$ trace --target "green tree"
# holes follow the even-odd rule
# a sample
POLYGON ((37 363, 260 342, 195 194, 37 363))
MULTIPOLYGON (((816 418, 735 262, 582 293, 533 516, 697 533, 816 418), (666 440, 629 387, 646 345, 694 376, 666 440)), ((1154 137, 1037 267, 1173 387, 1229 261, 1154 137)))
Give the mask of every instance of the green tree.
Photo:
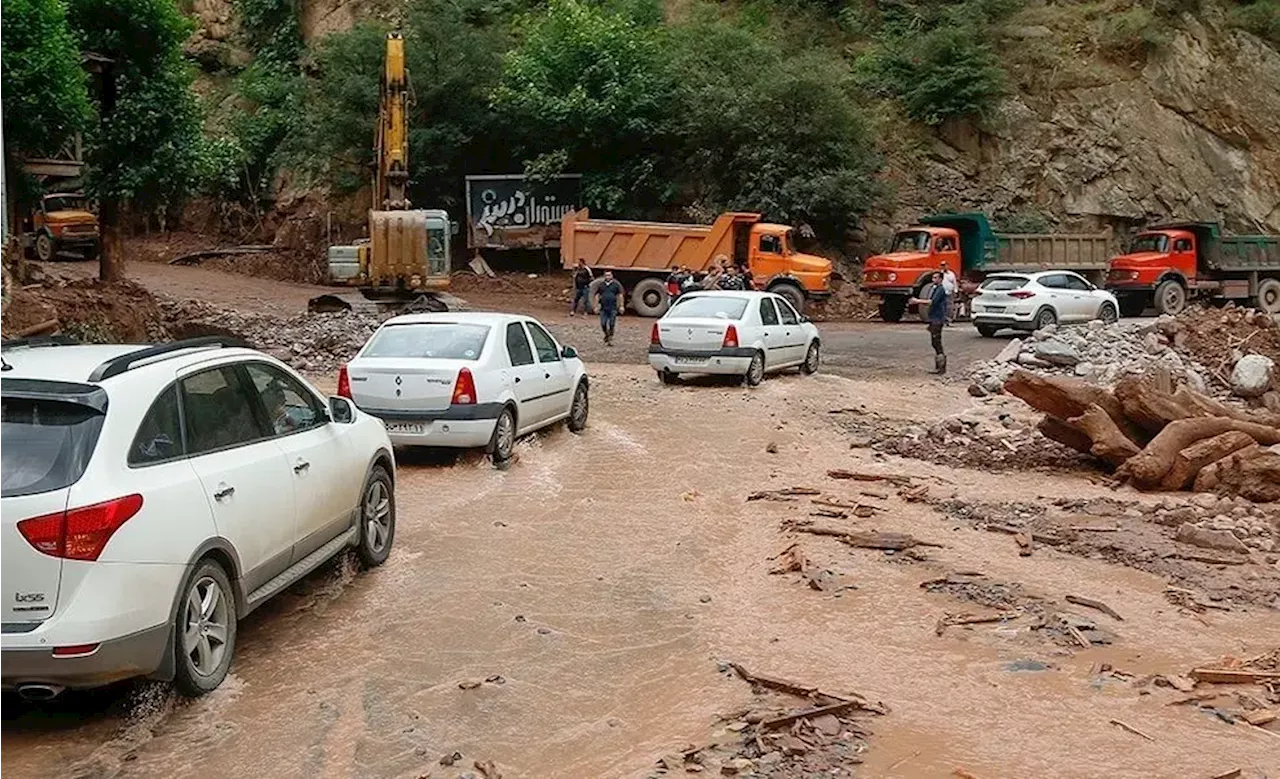
POLYGON ((659 27, 638 22, 634 16, 576 0, 551 0, 544 12, 526 15, 517 26, 523 40, 505 57, 501 80, 492 97, 501 122, 533 169, 550 174, 563 167, 584 173, 584 195, 591 204, 612 212, 662 201, 670 194, 669 171, 663 169, 665 153, 670 149, 673 79, 662 52, 659 27))
POLYGON ((88 98, 86 75, 80 64, 80 52, 67 24, 65 8, 59 0, 8 0, 3 3, 1 28, 3 41, 2 80, 5 143, 8 147, 28 153, 44 154, 56 151, 73 133, 83 128, 91 114, 88 98))

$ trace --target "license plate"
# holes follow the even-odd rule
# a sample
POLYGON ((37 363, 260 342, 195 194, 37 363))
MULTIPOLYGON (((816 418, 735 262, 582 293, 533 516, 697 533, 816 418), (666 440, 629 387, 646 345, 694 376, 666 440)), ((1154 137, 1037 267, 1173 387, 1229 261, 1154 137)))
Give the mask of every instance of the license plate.
POLYGON ((706 362, 707 358, 703 357, 687 356, 677 356, 674 361, 678 364, 700 364, 706 362))
POLYGON ((984 309, 986 312, 995 313, 1001 313, 1005 311, 1006 307, 1002 306, 985 306, 984 309))
POLYGON ((387 431, 392 433, 421 434, 425 432, 425 424, 418 422, 390 421, 384 420, 384 424, 387 431))

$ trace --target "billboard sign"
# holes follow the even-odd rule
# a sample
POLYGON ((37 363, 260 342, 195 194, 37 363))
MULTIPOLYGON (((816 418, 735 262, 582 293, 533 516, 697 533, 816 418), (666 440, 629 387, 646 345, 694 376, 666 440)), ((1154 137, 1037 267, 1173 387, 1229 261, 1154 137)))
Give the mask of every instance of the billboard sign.
POLYGON ((479 175, 466 177, 466 189, 468 232, 468 249, 550 248, 559 246, 561 220, 564 215, 582 207, 581 174, 563 174, 544 182, 529 182, 522 174, 507 175, 479 175))

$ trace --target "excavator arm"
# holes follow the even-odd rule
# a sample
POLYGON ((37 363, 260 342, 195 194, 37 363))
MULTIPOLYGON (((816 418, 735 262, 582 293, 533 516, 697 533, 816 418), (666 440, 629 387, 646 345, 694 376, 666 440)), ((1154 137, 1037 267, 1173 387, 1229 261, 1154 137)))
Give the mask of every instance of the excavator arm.
POLYGON ((389 33, 387 37, 380 93, 380 114, 375 136, 376 170, 374 185, 374 208, 384 210, 405 210, 411 206, 407 198, 408 170, 408 117, 409 85, 403 36, 399 33, 389 33))

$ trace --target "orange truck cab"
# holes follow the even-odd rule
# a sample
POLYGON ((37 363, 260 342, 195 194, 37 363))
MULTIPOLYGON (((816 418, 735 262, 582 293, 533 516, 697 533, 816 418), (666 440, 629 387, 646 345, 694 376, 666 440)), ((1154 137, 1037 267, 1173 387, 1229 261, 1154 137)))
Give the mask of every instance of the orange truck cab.
POLYGON ((721 214, 712 225, 590 219, 587 209, 566 214, 561 221, 561 257, 564 268, 573 269, 580 258, 596 271, 611 270, 627 289, 628 305, 642 316, 657 317, 665 313, 671 302, 665 278, 678 265, 699 274, 709 270, 718 256, 750 269, 757 289, 769 290, 786 297, 798 311, 804 311, 807 301, 829 297, 834 267, 830 260, 798 251, 794 244, 795 230, 787 225, 762 222, 760 214, 732 212, 721 214))
POLYGON ((52 261, 59 250, 66 248, 78 251, 87 259, 91 260, 97 257, 100 245, 99 223, 95 214, 91 211, 84 195, 77 193, 46 194, 27 217, 22 243, 26 247, 33 247, 36 257, 42 261, 52 261))
POLYGON ((863 291, 881 298, 879 313, 883 321, 898 322, 908 309, 910 298, 920 298, 933 273, 944 266, 956 274, 962 303, 986 274, 998 272, 1026 272, 1051 269, 1071 270, 1101 282, 1112 250, 1109 231, 1095 234, 996 233, 983 213, 927 215, 918 225, 900 230, 895 234, 888 252, 870 257, 864 264, 863 291))
POLYGON ((1280 313, 1280 237, 1273 235, 1225 235, 1217 222, 1183 222, 1150 227, 1135 236, 1127 253, 1112 258, 1105 285, 1116 295, 1123 316, 1138 316, 1150 305, 1159 313, 1178 314, 1193 299, 1230 299, 1252 302, 1258 309, 1274 314, 1280 313))

